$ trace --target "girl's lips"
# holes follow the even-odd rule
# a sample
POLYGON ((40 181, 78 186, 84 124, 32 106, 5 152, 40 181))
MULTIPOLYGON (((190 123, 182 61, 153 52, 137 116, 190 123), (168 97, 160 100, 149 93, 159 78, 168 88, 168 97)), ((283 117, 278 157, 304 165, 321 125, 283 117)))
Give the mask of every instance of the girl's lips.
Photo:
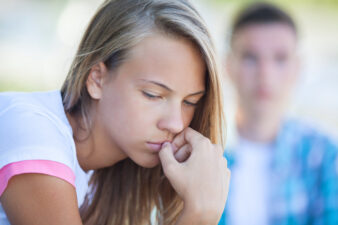
POLYGON ((148 148, 156 152, 159 152, 161 150, 162 146, 163 143, 157 143, 147 142, 147 144, 148 148))

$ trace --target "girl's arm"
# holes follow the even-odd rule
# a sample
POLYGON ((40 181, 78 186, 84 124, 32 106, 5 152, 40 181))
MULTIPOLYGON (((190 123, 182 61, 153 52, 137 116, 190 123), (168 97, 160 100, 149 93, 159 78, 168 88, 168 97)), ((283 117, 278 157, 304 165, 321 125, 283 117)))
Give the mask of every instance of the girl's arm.
POLYGON ((173 140, 172 145, 165 143, 160 152, 160 157, 163 169, 165 174, 178 194, 184 200, 184 208, 177 222, 177 225, 195 224, 212 225, 217 225, 225 206, 228 192, 230 177, 230 172, 227 166, 227 162, 223 155, 223 151, 222 147, 211 143, 210 140, 191 128, 187 128, 173 140))
POLYGON ((12 225, 43 225, 47 224, 52 225, 61 225, 65 224, 80 225, 82 224, 78 209, 76 193, 74 187, 69 183, 61 179, 52 176, 40 174, 23 174, 12 177, 6 189, 0 199, 9 220, 12 225))

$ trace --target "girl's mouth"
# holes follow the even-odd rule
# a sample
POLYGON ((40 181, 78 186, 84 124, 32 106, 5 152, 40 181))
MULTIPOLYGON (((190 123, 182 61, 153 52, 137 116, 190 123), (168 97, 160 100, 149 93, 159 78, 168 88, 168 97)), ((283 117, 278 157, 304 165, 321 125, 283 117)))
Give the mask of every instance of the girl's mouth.
POLYGON ((162 142, 148 142, 146 143, 149 149, 150 149, 155 152, 159 152, 161 150, 163 143, 167 142, 168 141, 164 141, 162 142))

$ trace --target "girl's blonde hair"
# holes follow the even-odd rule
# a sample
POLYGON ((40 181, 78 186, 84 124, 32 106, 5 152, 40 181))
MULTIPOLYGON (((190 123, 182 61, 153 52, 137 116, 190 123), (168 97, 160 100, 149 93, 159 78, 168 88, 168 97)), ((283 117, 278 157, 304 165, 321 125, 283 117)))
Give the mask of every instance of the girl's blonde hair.
MULTIPOLYGON (((190 126, 207 137, 214 143, 223 143, 223 123, 222 100, 220 75, 213 45, 209 34, 203 21, 198 13, 187 0, 107 0, 101 5, 91 21, 82 39, 75 57, 61 91, 66 112, 79 116, 86 129, 90 130, 91 122, 89 111, 91 104, 91 99, 86 88, 86 80, 92 66, 100 62, 104 62, 109 70, 114 70, 126 60, 128 51, 146 37, 158 32, 164 35, 168 35, 189 39, 200 52, 206 64, 206 93, 196 111, 192 122, 190 126)), ((108 168, 99 169, 94 172, 90 181, 91 193, 86 198, 80 210, 84 224, 107 225, 129 225, 150 224, 151 214, 156 207, 156 220, 158 224, 174 224, 183 207, 183 203, 163 174, 160 165, 151 169, 142 168, 130 160, 126 159, 108 168)))

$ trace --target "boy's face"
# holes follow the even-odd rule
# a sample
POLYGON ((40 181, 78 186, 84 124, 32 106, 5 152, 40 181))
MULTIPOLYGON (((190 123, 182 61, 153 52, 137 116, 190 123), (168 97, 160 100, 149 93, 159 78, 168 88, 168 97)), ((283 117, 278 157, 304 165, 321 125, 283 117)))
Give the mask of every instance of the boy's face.
POLYGON ((298 59, 296 55, 297 45, 297 40, 295 32, 290 26, 280 23, 271 23, 267 24, 256 24, 248 25, 238 30, 233 38, 232 47, 232 51, 229 55, 227 63, 227 69, 237 91, 240 105, 246 112, 257 114, 268 113, 272 110, 283 110, 283 106, 286 101, 289 94, 298 74, 298 59))

